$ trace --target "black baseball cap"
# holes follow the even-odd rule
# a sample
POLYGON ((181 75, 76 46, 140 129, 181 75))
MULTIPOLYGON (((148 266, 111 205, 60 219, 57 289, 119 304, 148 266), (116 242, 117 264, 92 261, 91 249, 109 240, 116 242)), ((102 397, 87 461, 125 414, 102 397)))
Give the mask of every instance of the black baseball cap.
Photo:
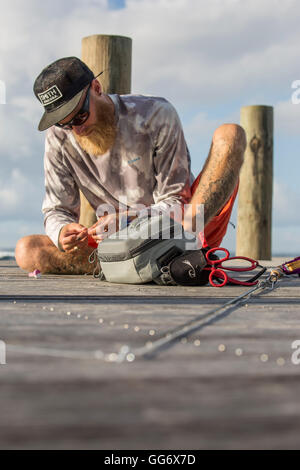
POLYGON ((37 99, 41 102, 44 107, 45 111, 39 124, 38 129, 41 131, 45 130, 62 120, 74 110, 80 101, 85 88, 95 78, 93 73, 86 64, 76 57, 68 57, 57 60, 45 68, 36 79, 34 85, 33 89, 37 99))

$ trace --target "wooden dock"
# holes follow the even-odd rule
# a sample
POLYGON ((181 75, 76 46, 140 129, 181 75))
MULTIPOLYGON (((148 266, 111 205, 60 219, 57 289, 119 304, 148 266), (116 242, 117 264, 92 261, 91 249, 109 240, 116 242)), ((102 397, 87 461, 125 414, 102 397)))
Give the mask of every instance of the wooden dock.
MULTIPOLYGON (((210 449, 298 449, 300 445, 300 366, 292 363, 292 343, 300 338, 300 279, 296 277, 283 279, 275 290, 252 300, 247 304, 175 344, 152 359, 138 358, 134 361, 118 363, 107 360, 85 357, 84 353, 100 350, 109 358, 124 345, 136 348, 163 336, 167 331, 215 307, 244 292, 248 287, 200 288, 114 285, 96 280, 89 276, 43 276, 39 279, 32 279, 18 269, 14 261, 0 261, 0 339, 6 344, 6 365, 0 365, 0 449, 7 449, 210 449), (64 353, 74 352, 74 357, 63 357, 64 353), (49 350, 49 354, 42 355, 42 350, 49 350)), ((284 260, 275 259, 265 265, 277 265, 284 260)))

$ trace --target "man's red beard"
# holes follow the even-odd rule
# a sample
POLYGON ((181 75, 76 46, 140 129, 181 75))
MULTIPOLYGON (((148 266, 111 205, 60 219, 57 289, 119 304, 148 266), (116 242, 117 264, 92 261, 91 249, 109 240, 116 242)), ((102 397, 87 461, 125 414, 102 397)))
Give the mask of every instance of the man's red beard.
POLYGON ((96 113, 97 123, 87 128, 88 132, 88 136, 83 136, 77 135, 73 130, 73 134, 79 144, 88 154, 93 156, 102 155, 108 151, 113 146, 116 135, 116 126, 115 122, 114 109, 112 105, 106 101, 102 101, 96 104, 96 113))

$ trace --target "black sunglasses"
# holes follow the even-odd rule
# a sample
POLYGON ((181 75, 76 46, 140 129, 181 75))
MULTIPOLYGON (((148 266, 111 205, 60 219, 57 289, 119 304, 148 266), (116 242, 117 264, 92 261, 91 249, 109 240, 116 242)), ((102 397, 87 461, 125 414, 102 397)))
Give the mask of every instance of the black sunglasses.
MULTIPOLYGON (((76 115, 71 120, 64 124, 56 123, 55 126, 59 127, 64 129, 71 130, 73 126, 79 126, 85 123, 89 117, 90 113, 89 109, 90 103, 90 90, 92 81, 89 85, 83 105, 76 115)), ((101 75, 104 72, 102 72, 95 76, 94 79, 101 75)))

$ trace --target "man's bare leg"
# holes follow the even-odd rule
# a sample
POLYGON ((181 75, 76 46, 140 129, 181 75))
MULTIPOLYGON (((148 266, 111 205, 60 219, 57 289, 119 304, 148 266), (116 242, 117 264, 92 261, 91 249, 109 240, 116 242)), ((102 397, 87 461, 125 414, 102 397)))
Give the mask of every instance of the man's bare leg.
POLYGON ((89 263, 88 258, 94 249, 90 247, 81 248, 73 252, 60 252, 47 235, 31 235, 23 238, 18 241, 15 252, 16 261, 20 268, 28 272, 31 272, 36 269, 40 270, 41 273, 56 274, 92 274, 96 265, 89 263))
POLYGON ((235 124, 225 124, 217 128, 214 133, 212 143, 209 154, 204 166, 198 186, 192 198, 188 209, 185 214, 186 219, 185 230, 191 230, 191 220, 192 222, 192 230, 195 230, 196 226, 197 205, 203 205, 204 209, 204 227, 212 219, 225 204, 233 192, 238 180, 239 174, 243 161, 244 154, 246 146, 246 136, 243 128, 235 124))

